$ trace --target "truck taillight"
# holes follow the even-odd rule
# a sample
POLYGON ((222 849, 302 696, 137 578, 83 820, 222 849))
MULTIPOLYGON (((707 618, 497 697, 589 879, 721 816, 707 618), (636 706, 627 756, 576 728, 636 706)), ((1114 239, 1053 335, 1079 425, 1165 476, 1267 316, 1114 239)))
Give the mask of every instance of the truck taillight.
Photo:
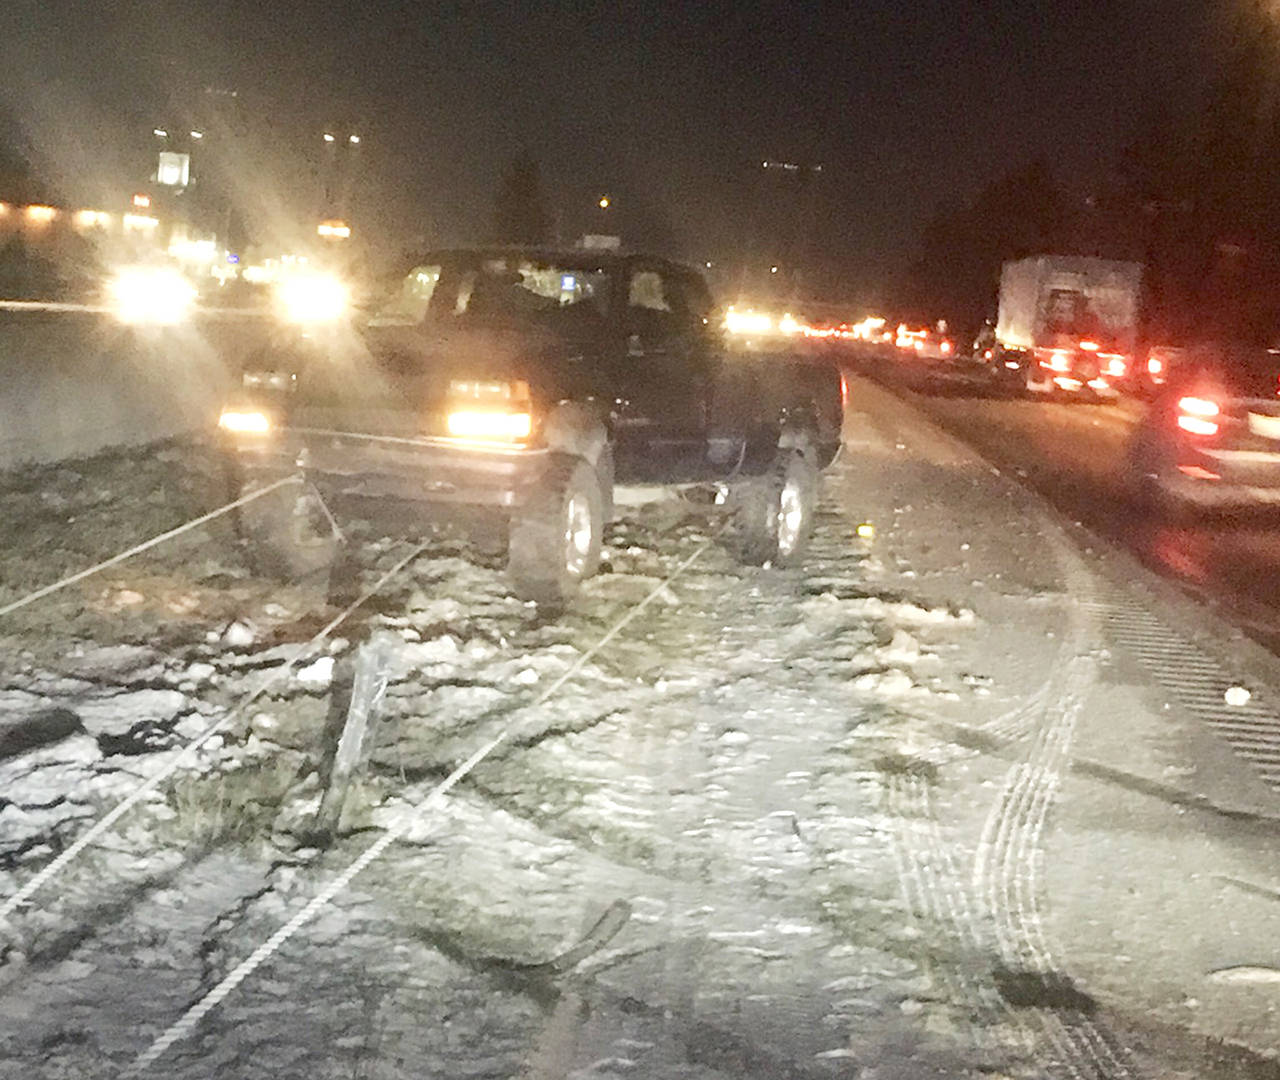
POLYGON ((1114 378, 1122 378, 1126 375, 1128 368, 1127 360, 1123 355, 1099 353, 1099 359, 1104 361, 1103 372, 1106 376, 1114 378))
POLYGON ((1061 372, 1068 372, 1071 367, 1070 355, 1063 351, 1055 350, 1040 359, 1040 365, 1052 371, 1061 372))

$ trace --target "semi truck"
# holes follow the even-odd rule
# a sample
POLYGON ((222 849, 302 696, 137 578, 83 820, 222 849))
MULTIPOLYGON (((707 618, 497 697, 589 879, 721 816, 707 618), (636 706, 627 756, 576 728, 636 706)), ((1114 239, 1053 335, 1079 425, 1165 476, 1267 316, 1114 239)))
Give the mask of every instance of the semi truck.
POLYGON ((1113 397, 1130 375, 1137 343, 1143 268, 1138 263, 1077 256, 1039 255, 1005 263, 1002 268, 994 347, 982 351, 995 380, 1029 394, 1086 397, 1113 397))

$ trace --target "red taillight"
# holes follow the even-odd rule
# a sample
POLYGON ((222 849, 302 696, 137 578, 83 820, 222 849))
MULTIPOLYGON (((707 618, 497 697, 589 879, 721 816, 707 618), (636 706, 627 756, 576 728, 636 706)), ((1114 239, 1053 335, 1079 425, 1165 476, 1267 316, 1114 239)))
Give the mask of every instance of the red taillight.
POLYGON ((942 341, 940 348, 941 353, 945 355, 951 353, 953 349, 953 344, 949 341, 942 341))
POLYGON ((1117 354, 1100 354, 1098 359, 1105 360, 1104 374, 1114 378, 1123 378, 1127 372, 1127 362, 1124 356, 1117 354))
POLYGON ((1201 417, 1219 416, 1221 409, 1217 403, 1208 399, 1191 396, 1186 396, 1179 399, 1178 406, 1181 411, 1188 414, 1201 417))
POLYGON ((1218 416, 1222 410, 1217 403, 1209 399, 1192 396, 1184 396, 1178 402, 1179 414, 1176 421, 1178 427, 1191 434, 1201 436, 1212 436, 1218 434, 1220 426, 1216 421, 1208 418, 1218 416))
POLYGON ((1079 344, 1080 349, 1084 351, 1094 352, 1098 352, 1100 348, 1099 343, 1092 341, 1081 341, 1079 344))
POLYGON ((1071 361, 1069 356, 1066 352, 1055 351, 1047 358, 1040 361, 1041 365, 1053 371, 1062 372, 1066 372, 1070 370, 1071 366, 1071 361))
POLYGON ((1149 374, 1154 375, 1160 375, 1164 370, 1164 363, 1158 358, 1152 357, 1148 359, 1147 366, 1149 374))

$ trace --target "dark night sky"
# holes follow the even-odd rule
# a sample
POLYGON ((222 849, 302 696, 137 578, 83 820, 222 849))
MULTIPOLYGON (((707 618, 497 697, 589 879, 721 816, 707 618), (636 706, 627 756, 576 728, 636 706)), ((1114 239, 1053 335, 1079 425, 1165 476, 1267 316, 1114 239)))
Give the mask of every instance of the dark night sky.
POLYGON ((842 4, 796 2, 547 4, 292 0, 96 0, 5 0, 0 7, 0 105, 29 141, 66 174, 107 166, 123 126, 148 127, 157 102, 175 101, 206 83, 236 86, 247 100, 315 126, 360 125, 383 220, 449 240, 474 234, 486 226, 498 171, 523 147, 541 160, 550 197, 570 219, 602 189, 650 209, 687 257, 718 256, 759 224, 744 219, 759 163, 765 157, 824 163, 830 250, 869 279, 908 253, 922 222, 940 201, 962 197, 1010 165, 1041 154, 1069 181, 1087 186, 1156 102, 1191 103, 1210 62, 1213 18, 1230 0, 974 0, 850 0, 842 4))

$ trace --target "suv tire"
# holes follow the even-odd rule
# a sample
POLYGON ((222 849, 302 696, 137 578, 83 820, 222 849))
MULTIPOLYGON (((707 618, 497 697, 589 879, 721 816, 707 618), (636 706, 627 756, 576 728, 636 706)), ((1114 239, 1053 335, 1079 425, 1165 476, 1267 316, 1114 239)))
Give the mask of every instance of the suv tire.
POLYGON ((735 500, 737 546, 739 557, 748 564, 783 566, 792 565, 802 558, 811 533, 817 504, 818 470, 812 456, 797 449, 780 447, 770 470, 762 476, 746 482, 739 488, 735 500))
POLYGON ((605 501, 601 475, 588 461, 577 456, 556 454, 523 507, 511 516, 508 547, 508 572, 518 597, 553 609, 562 607, 577 594, 581 582, 596 573, 600 563, 605 501))

